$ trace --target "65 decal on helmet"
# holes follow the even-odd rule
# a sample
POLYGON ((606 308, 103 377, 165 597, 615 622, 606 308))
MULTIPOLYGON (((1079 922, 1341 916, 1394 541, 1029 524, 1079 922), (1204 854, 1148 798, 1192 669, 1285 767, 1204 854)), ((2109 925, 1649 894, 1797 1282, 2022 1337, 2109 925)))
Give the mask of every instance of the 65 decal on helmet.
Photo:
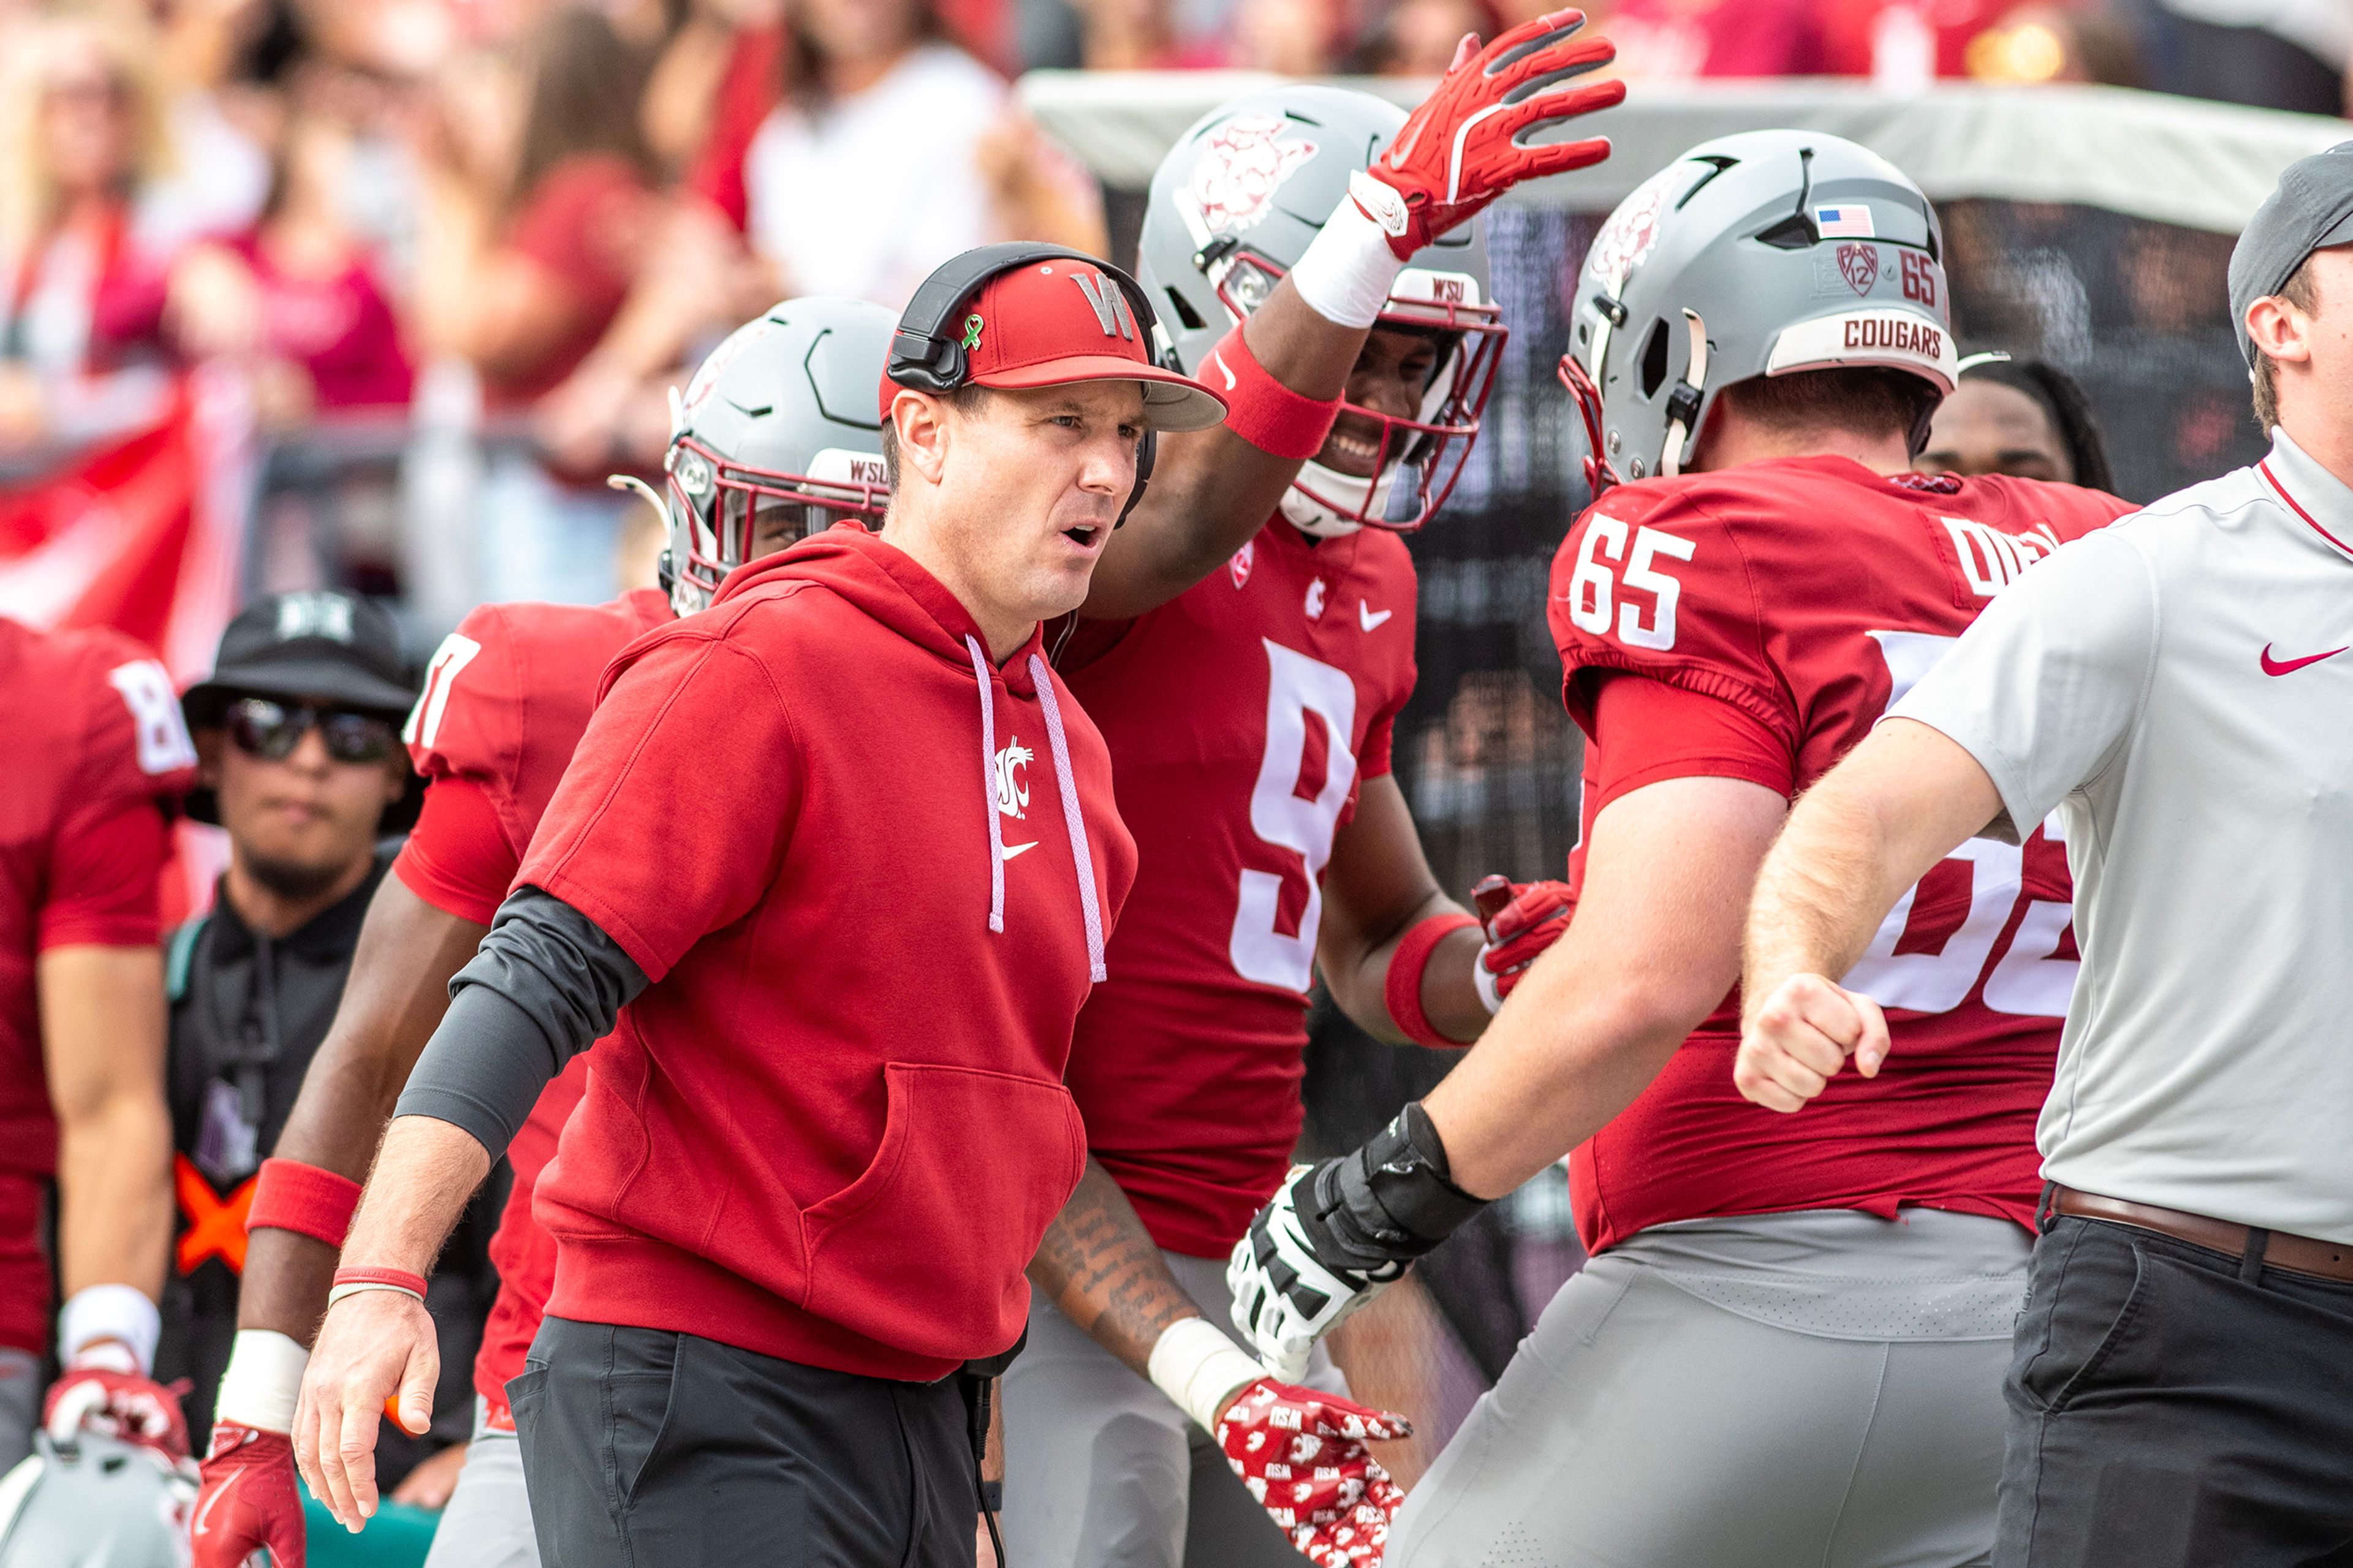
MULTIPOLYGON (((1303 254, 1358 171, 1366 169, 1407 120, 1404 110, 1365 93, 1298 84, 1247 96, 1210 112, 1187 132, 1155 173, 1139 244, 1138 278, 1160 310, 1179 368, 1217 379, 1203 363, 1227 331, 1259 308, 1303 254)), ((1282 505, 1284 515, 1305 532, 1328 535, 1366 525, 1409 531, 1426 522, 1450 493, 1474 443, 1507 333, 1489 292, 1484 245, 1475 220, 1418 252, 1398 278, 1376 326, 1432 337, 1439 351, 1416 412, 1400 417, 1346 402, 1343 416, 1378 427, 1370 474, 1348 474, 1313 460, 1304 463, 1282 505)))
POLYGON ((660 569, 662 584, 681 616, 704 609, 728 574, 753 558, 759 535, 806 537, 842 521, 879 524, 890 499, 880 443, 881 417, 873 370, 887 352, 895 320, 884 308, 861 300, 809 296, 780 303, 729 336, 704 360, 683 395, 672 392, 672 430, 662 494, 626 476, 609 481, 644 495, 662 514, 669 537, 660 569))
POLYGON ((1606 221, 1580 267, 1572 303, 1572 345, 1558 370, 1587 426, 1586 477, 1595 494, 1624 479, 1678 475, 1691 460, 1704 417, 1723 386, 1749 378, 1846 366, 1888 367, 1921 377, 1941 398, 1957 376, 1937 217, 1923 193, 1894 165, 1850 141, 1813 132, 1763 130, 1703 142, 1640 185, 1606 221))

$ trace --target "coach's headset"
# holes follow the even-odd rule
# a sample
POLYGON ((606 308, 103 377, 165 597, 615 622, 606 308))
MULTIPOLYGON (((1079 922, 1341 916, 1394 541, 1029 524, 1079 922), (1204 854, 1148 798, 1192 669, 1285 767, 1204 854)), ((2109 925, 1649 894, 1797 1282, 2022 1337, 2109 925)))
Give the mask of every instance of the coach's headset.
MULTIPOLYGON (((1086 252, 1053 245, 1029 242, 1002 242, 974 248, 945 261, 923 282, 903 311, 891 345, 885 375, 892 383, 940 395, 952 394, 970 382, 970 369, 958 326, 969 304, 985 285, 998 275, 1037 263, 1060 259, 1082 263, 1114 281, 1125 296, 1152 364, 1175 370, 1174 353, 1144 288, 1127 271, 1086 252)), ((1157 432, 1147 427, 1138 446, 1134 485, 1113 525, 1122 527, 1145 492, 1155 462, 1157 432)))

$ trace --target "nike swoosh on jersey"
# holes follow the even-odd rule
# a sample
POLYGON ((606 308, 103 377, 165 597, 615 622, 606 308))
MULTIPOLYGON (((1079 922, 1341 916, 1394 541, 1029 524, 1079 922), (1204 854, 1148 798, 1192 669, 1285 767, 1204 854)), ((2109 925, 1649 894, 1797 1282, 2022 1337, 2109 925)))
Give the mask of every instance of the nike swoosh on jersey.
POLYGON ((1359 609, 1360 628, 1368 633, 1376 629, 1391 618, 1393 612, 1389 610, 1373 611, 1367 603, 1360 599, 1359 609))
POLYGON ((2267 676, 2278 677, 2286 675, 2303 668, 2332 658, 2348 650, 2348 645, 2334 649, 2289 660, 2274 660, 2272 656, 2272 645, 2266 644, 2260 656, 2261 668, 2267 676))
POLYGON ((1023 843, 1004 845, 1001 858, 1008 861, 1036 846, 1038 841, 1029 841, 1023 843))

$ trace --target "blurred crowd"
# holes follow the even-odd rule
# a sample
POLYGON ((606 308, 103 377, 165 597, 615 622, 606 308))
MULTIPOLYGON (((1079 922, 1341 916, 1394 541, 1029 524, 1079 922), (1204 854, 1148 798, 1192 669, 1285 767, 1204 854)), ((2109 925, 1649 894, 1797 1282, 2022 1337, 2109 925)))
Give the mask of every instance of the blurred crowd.
MULTIPOLYGON (((723 331, 779 296, 859 293, 892 306, 940 258, 991 238, 1046 239, 1101 251, 1108 245, 1101 190, 1016 110, 1009 80, 1026 68, 1245 68, 1299 74, 1438 72, 1465 31, 1491 36, 1546 0, 96 0, 0 12, 9 89, 0 168, 0 460, 16 467, 129 423, 136 390, 174 364, 224 358, 245 367, 265 429, 392 417, 438 385, 482 428, 509 433, 474 487, 476 564, 465 597, 600 600, 625 569, 628 500, 603 485, 607 472, 658 465, 669 427, 667 390, 723 331)), ((2342 110, 2353 5, 2324 0, 1595 0, 1626 74, 1641 79, 1840 74, 1905 89, 1937 77, 2136 84, 2297 110, 2342 110)))

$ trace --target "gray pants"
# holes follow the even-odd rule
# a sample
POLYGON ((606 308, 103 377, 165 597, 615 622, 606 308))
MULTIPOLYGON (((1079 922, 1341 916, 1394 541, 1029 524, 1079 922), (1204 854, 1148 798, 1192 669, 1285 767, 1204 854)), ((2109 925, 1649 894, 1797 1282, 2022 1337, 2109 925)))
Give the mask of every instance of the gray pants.
POLYGON ((1561 1289, 1508 1367, 1408 1499, 1387 1545, 1387 1568, 1956 1568, 1989 1560, 2003 1441, 2002 1383, 2029 1239, 2017 1226, 1964 1215, 1915 1214, 1915 1226, 1891 1225, 1857 1214, 1719 1223, 1695 1264, 1689 1237, 1646 1233, 1592 1262, 1561 1289))
POLYGON ((43 1392, 38 1358, 16 1348, 0 1348, 0 1475, 4 1475, 30 1454, 32 1434, 37 1427, 43 1392))
MULTIPOLYGON (((1033 1292, 1027 1346, 1004 1379, 1005 1502, 1002 1523, 1008 1558, 1018 1568, 1293 1568, 1303 1561, 1232 1473, 1213 1441, 1160 1392, 1033 1292)), ((1173 1272, 1209 1321, 1232 1336, 1223 1261, 1163 1252, 1173 1272)), ((1320 1347, 1304 1381, 1318 1389, 1345 1394, 1345 1385, 1320 1347)))
POLYGON ((477 1395, 475 1427, 458 1481, 442 1515, 423 1568, 540 1568, 540 1557, 525 1484, 519 1440, 515 1433, 485 1430, 483 1423, 484 1402, 477 1395))

